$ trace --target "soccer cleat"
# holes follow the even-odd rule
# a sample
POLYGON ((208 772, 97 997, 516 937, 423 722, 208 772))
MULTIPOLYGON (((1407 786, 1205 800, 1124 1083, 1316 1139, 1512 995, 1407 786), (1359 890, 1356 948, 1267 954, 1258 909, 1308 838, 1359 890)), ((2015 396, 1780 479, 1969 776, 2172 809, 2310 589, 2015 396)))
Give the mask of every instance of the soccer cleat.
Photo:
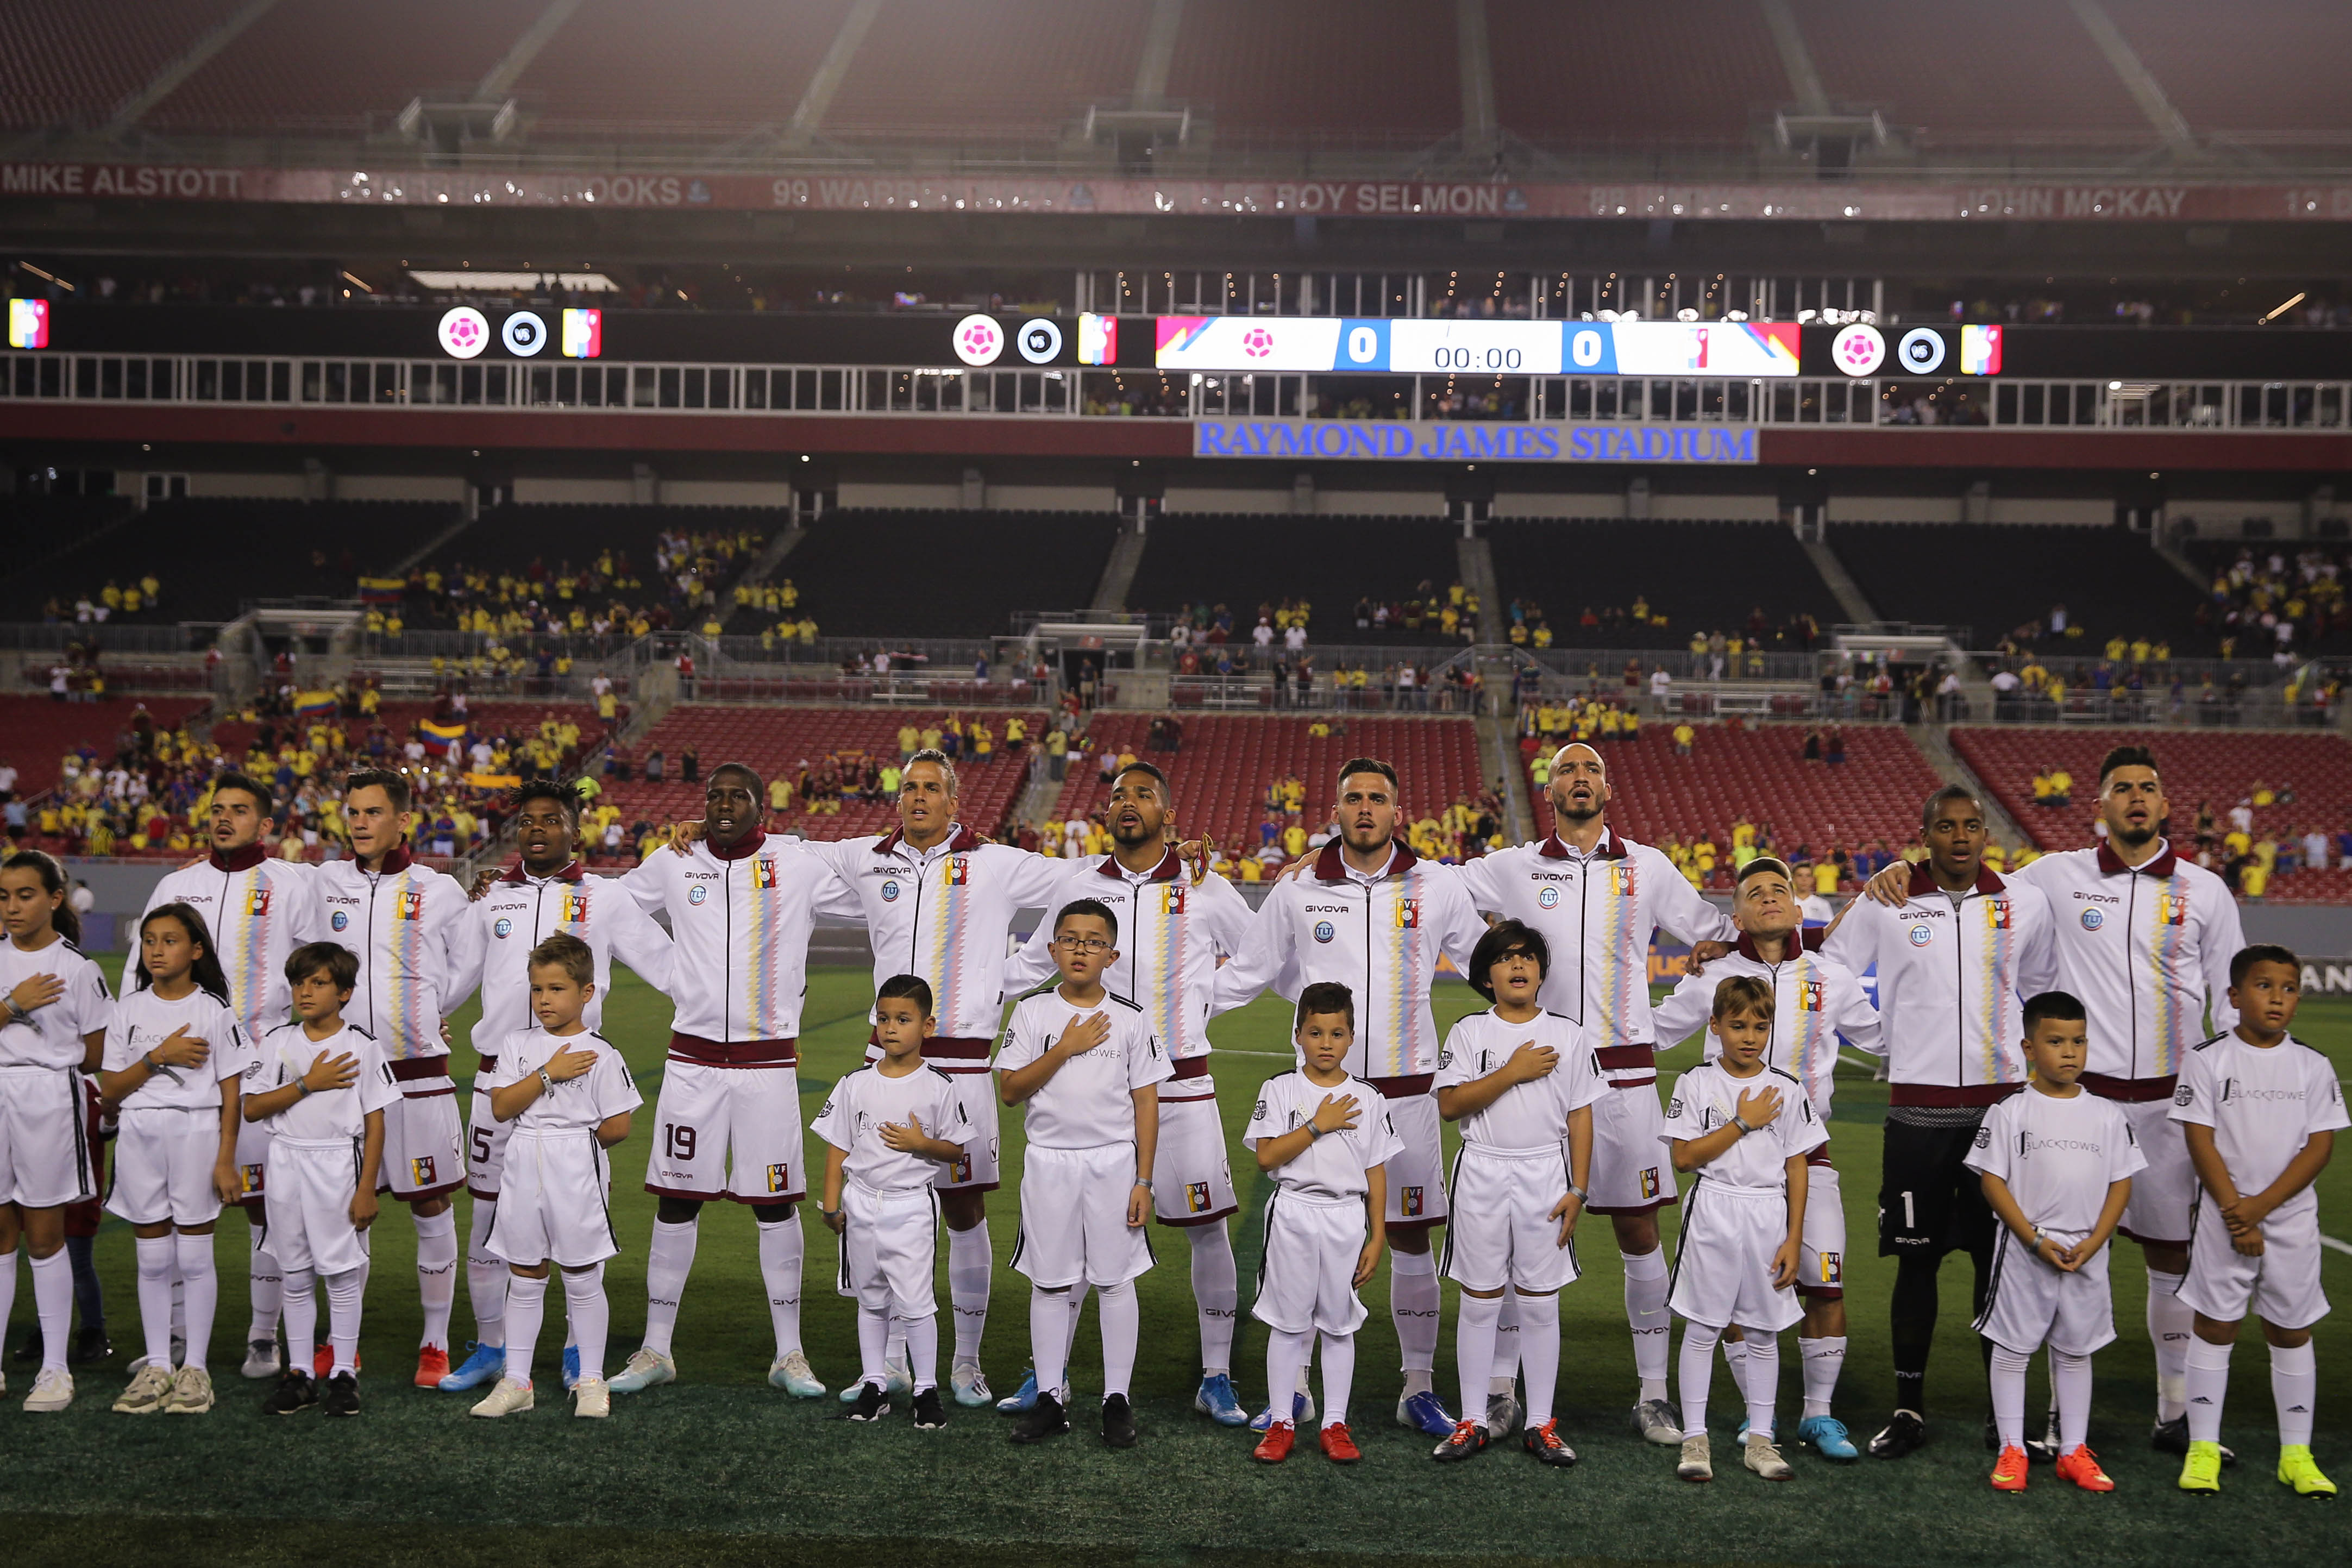
POLYGON ((438 1382, 437 1388, 445 1392, 464 1392, 496 1381, 503 1374, 505 1353, 503 1346, 489 1346, 475 1342, 469 1344, 469 1354, 465 1361, 438 1382))
POLYGON ((913 1394, 913 1419, 915 1427, 919 1430, 935 1430, 942 1428, 948 1424, 948 1417, 938 1389, 935 1384, 913 1394))
POLYGON ((1433 1390, 1424 1390, 1401 1398, 1397 1406, 1396 1415, 1399 1425, 1432 1436, 1444 1438, 1457 1430, 1457 1422, 1433 1390))
POLYGON ((1251 1457, 1255 1461, 1267 1464, 1278 1464, 1284 1462, 1291 1452, 1295 1440, 1296 1427, 1292 1422, 1283 1421, 1271 1423, 1253 1450, 1251 1457))
POLYGON ((563 1388, 568 1391, 575 1389, 581 1381, 581 1365, 578 1347, 574 1345, 565 1345, 562 1360, 562 1381, 563 1388))
POLYGON ((361 1412, 355 1373, 342 1373, 330 1378, 320 1402, 323 1415, 330 1416, 355 1416, 361 1412))
POLYGON ((861 1382, 856 1388, 857 1396, 845 1415, 845 1420, 860 1423, 869 1423, 880 1420, 890 1413, 891 1405, 882 1387, 870 1382, 861 1382))
POLYGON ((1523 1440, 1524 1447, 1539 1463, 1559 1468, 1572 1467, 1577 1461, 1577 1454, 1559 1435, 1557 1419, 1553 1418, 1526 1428, 1523 1440))
POLYGON ((1321 1427, 1318 1437, 1319 1445, 1327 1458, 1335 1463, 1352 1464, 1360 1460, 1361 1455, 1345 1422, 1335 1422, 1321 1427))
POLYGON ((1634 1435, 1652 1444, 1664 1447, 1679 1447, 1684 1442, 1678 1415, 1664 1399, 1639 1401, 1633 1408, 1629 1424, 1634 1435))
POLYGON ((2102 1493, 2116 1490, 2115 1484, 2100 1467, 2093 1451, 2085 1445, 2078 1445, 2074 1449, 2062 1454, 2055 1461, 2056 1473, 2061 1479, 2070 1481, 2084 1490, 2102 1493))
POLYGON ((2030 1462, 2053 1464, 2062 1457, 2063 1447, 2055 1406, 2049 1411, 2044 1436, 2039 1439, 2028 1438, 2023 1445, 2030 1462))
POLYGON ((1011 1434, 1011 1441, 1019 1444, 1031 1444, 1068 1433, 1070 1426, 1061 1403, 1052 1393, 1040 1390, 1029 1409, 1023 1414, 1011 1434))
POLYGON ((413 1381, 416 1387, 436 1390, 451 1373, 446 1348, 430 1344, 420 1347, 416 1369, 413 1381))
POLYGON ((1481 1452, 1487 1446, 1488 1436, 1478 1421, 1465 1419, 1454 1424, 1445 1437, 1432 1451, 1433 1458, 1439 1462, 1461 1462, 1481 1452))
POLYGON ((332 1346, 324 1341, 315 1345, 312 1360, 312 1376, 322 1383, 332 1372, 332 1346))
POLYGON ((319 1404, 317 1380, 309 1373, 290 1368, 280 1374, 277 1387, 265 1398, 263 1408, 265 1413, 280 1415, 291 1415, 319 1404))
POLYGON ((1682 1439, 1680 1446, 1680 1457, 1675 1472, 1678 1479, 1693 1482, 1710 1482, 1713 1479, 1710 1443, 1707 1434, 1701 1434, 1682 1439))
POLYGON ((2178 1480, 2178 1488, 2183 1491, 2203 1494, 2214 1494, 2220 1491, 2221 1460, 2218 1443, 2192 1440, 2178 1480))
POLYGON ((1131 1403, 1125 1394, 1111 1394, 1104 1399, 1101 1415, 1101 1433, 1107 1446, 1121 1449, 1132 1448, 1137 1445, 1138 1432, 1131 1403))
MULTIPOLYGON (((886 1361, 886 1373, 885 1393, 895 1400, 910 1395, 912 1392, 911 1373, 908 1361, 903 1357, 886 1361)), ((842 1404, 854 1403, 857 1395, 858 1383, 854 1381, 841 1389, 838 1397, 842 1404)), ((964 1363, 959 1365, 971 1367, 977 1373, 977 1363, 964 1363)), ((979 1384, 984 1392, 985 1384, 982 1378, 979 1384)))
POLYGON ((1249 1417, 1237 1400, 1229 1374, 1221 1373, 1203 1376, 1196 1392, 1193 1407, 1197 1412, 1207 1415, 1215 1424, 1229 1427, 1240 1426, 1246 1424, 1249 1417))
POLYGON ((1990 1474, 1990 1482, 1994 1489, 2006 1492, 2022 1492, 2028 1486, 2029 1458, 2021 1446, 2003 1447, 1990 1474))
POLYGON ((1786 1481, 1793 1479, 1793 1470, 1774 1443, 1769 1434, 1751 1431, 1744 1437, 1742 1459, 1744 1467, 1768 1481, 1786 1481))
POLYGON ((170 1369, 150 1362, 141 1366, 133 1375, 129 1384, 110 1407, 117 1413, 142 1415, 158 1413, 173 1384, 170 1369))
POLYGON ((74 1364, 93 1363, 110 1359, 115 1352, 102 1326, 86 1325, 78 1332, 68 1359, 74 1364))
POLYGON ((1484 1423, 1493 1441, 1503 1442, 1522 1425, 1523 1413, 1514 1388, 1488 1394, 1484 1423))
POLYGON ((574 1403, 574 1417, 602 1419, 609 1417, 611 1411, 611 1386, 602 1378, 583 1378, 574 1384, 572 1390, 574 1403))
POLYGON ((815 1376, 803 1350, 796 1348, 772 1363, 767 1382, 797 1398, 817 1398, 826 1394, 826 1388, 815 1376))
POLYGON ((631 1394, 676 1380, 676 1363, 670 1356, 642 1347, 632 1354, 621 1373, 610 1380, 610 1391, 614 1394, 631 1394))
POLYGON ((1798 1446, 1811 1447, 1826 1458, 1839 1462, 1851 1462, 1858 1458, 1858 1453, 1843 1423, 1833 1416, 1806 1416, 1800 1421, 1797 1433, 1798 1446))
MULTIPOLYGON (((2152 1429, 2151 1445, 2157 1451, 2185 1458, 2189 1451, 2190 1440, 2186 1415, 2170 1421, 2158 1421, 2152 1429)), ((2235 1452, 2225 1445, 2218 1445, 2221 1463, 2225 1468, 2234 1466, 2237 1462, 2235 1452)))
POLYGON ((1001 1413, 1014 1414, 1027 1411, 1034 1406, 1038 1394, 1038 1388, 1034 1369, 1033 1365, 1024 1371, 1024 1380, 1014 1393, 997 1401, 996 1407, 1001 1413))
POLYGON ((526 1413, 535 1408, 535 1391, 532 1384, 501 1375, 488 1395, 474 1405, 468 1413, 474 1417, 497 1418, 526 1413))
POLYGON ((2275 1478, 2283 1484, 2290 1486, 2299 1497, 2333 1498, 2337 1492, 2336 1485, 2317 1468, 2308 1447, 2301 1445, 2282 1447, 2275 1478))
POLYGON ((22 1407, 28 1412, 40 1413, 62 1411, 71 1404, 74 1394, 74 1382, 71 1374, 62 1368, 43 1367, 22 1407))
POLYGON ((173 1378, 172 1392, 166 1398, 163 1408, 167 1414, 199 1414, 210 1411, 215 1403, 215 1392, 207 1368, 183 1366, 173 1378))
POLYGON ((241 1366, 241 1375, 249 1380, 261 1380, 277 1377, 284 1368, 283 1358, 277 1342, 274 1338, 249 1341, 247 1356, 241 1366))
POLYGON ((1885 1427, 1869 1441, 1868 1449, 1874 1457, 1891 1459, 1903 1458, 1923 1447, 1927 1440, 1924 1419, 1918 1413, 1897 1408, 1885 1427))
MULTIPOLYGON (((977 1361, 959 1361, 950 1369, 950 1391, 957 1405, 969 1408, 984 1407, 993 1403, 992 1392, 977 1361)), ((894 1393, 899 1381, 900 1363, 892 1363, 888 1368, 894 1393)))
MULTIPOLYGON (((1294 1425, 1304 1427, 1314 1425, 1316 1406, 1311 1394, 1301 1392, 1294 1395, 1292 1418, 1294 1425)), ((1250 1430, 1262 1433, 1268 1430, 1272 1418, 1272 1405, 1268 1405, 1250 1420, 1248 1426, 1250 1430)))

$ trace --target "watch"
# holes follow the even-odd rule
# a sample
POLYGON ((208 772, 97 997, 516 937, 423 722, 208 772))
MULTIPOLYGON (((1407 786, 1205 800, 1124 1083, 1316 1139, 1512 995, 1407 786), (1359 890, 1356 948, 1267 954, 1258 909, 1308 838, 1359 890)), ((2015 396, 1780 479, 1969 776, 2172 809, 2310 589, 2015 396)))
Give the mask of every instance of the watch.
POLYGON ((1152 1189, 1153 1184, 1150 1178, 1139 1175, 1131 1184, 1142 1187, 1148 1191, 1152 1189))

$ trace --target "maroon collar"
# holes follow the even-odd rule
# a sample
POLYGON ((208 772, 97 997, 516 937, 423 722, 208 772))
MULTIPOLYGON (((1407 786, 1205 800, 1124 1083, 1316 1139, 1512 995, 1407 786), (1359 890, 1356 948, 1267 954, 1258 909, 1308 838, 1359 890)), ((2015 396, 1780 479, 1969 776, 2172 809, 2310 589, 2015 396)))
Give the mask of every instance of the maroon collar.
MULTIPOLYGON (((1335 837, 1327 843, 1318 856, 1313 873, 1318 881, 1337 882, 1345 879, 1349 872, 1342 855, 1342 840, 1335 837)), ((1394 875, 1408 869, 1420 858, 1402 840, 1391 837, 1391 859, 1382 874, 1394 875)))
MULTIPOLYGON (((1602 836, 1593 851, 1582 858, 1589 859, 1622 859, 1626 858, 1626 849, 1623 842, 1605 824, 1602 836)), ((1556 829, 1549 834, 1538 847, 1538 853, 1546 858, 1563 859, 1571 858, 1571 852, 1559 837, 1556 829)))
POLYGON ((252 868, 268 858, 262 844, 257 839, 254 843, 238 849, 224 854, 216 849, 212 852, 210 861, 211 868, 224 872, 239 872, 252 868))
MULTIPOLYGON (((1942 890, 1929 868, 1929 861, 1925 858, 1912 866, 1906 895, 1910 897, 1922 897, 1942 890)), ((1972 889, 1976 893, 1993 894, 2003 891, 2005 887, 2003 880, 1980 863, 1972 889)))
POLYGON ((2102 839, 2095 847, 2097 868, 2102 875, 2143 874, 2159 878, 2169 878, 2176 869, 2177 857, 2168 839, 2163 841, 2163 847, 2156 857, 2137 868, 2126 865, 2114 852, 2105 839, 2102 839))
MULTIPOLYGON (((1147 881, 1164 882, 1174 880, 1180 873, 1181 865, 1181 858, 1175 849, 1169 848, 1157 867, 1146 877, 1147 881)), ((1125 879, 1126 868, 1113 855, 1107 855, 1098 868, 1098 874, 1113 879, 1125 879)))
MULTIPOLYGON (((1761 959, 1752 936, 1743 932, 1735 945, 1735 951, 1738 955, 1756 963, 1770 965, 1773 962, 1761 959)), ((1791 950, 1780 963, 1791 962, 1805 951, 1804 929, 1801 926, 1785 939, 1788 946, 1791 950)))
MULTIPOLYGON (((958 823, 944 847, 951 852, 968 852, 981 846, 983 840, 966 826, 958 823)), ((894 854, 904 841, 902 828, 895 827, 877 844, 873 852, 879 854, 894 854)))
POLYGON ((396 874, 411 868, 415 863, 407 843, 404 839, 384 856, 381 864, 372 875, 383 876, 396 874))
MULTIPOLYGON (((585 869, 575 858, 547 879, 575 883, 584 879, 585 869)), ((531 879, 519 856, 516 863, 499 879, 503 883, 520 885, 531 879)))
POLYGON ((766 834, 756 827, 746 833, 731 846, 722 848, 709 842, 707 838, 703 841, 704 847, 716 858, 726 862, 749 858, 764 847, 766 834))

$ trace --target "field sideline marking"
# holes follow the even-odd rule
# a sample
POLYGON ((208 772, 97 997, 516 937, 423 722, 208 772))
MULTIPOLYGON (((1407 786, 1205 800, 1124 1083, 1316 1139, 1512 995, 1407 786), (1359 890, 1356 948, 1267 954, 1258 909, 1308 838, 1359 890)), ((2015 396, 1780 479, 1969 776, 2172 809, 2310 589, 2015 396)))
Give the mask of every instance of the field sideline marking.
POLYGON ((2324 1234, 2318 1237, 2323 1247, 2347 1255, 2352 1255, 2352 1244, 2324 1234))

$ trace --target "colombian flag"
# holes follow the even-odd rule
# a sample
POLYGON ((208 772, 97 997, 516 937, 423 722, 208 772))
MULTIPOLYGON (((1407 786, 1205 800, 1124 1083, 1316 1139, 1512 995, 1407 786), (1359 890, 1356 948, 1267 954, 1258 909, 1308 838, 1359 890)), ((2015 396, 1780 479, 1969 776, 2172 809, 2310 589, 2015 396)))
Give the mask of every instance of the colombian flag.
POLYGON ((298 716, 332 717, 338 705, 333 692, 330 690, 310 690, 298 693, 295 707, 298 716))
POLYGON ((445 745, 462 743, 468 733, 463 722, 445 723, 430 720, 419 721, 418 730, 428 741, 436 741, 445 745))

